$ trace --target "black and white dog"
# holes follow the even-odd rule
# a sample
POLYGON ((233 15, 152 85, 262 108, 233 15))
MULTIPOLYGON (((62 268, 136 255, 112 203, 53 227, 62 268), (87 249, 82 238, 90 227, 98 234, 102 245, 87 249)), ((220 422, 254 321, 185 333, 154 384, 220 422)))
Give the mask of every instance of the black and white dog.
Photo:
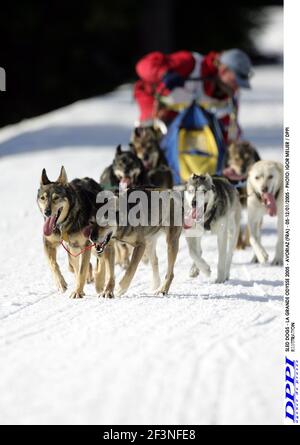
POLYGON ((241 208, 238 193, 235 188, 231 185, 227 179, 219 177, 213 177, 208 174, 199 176, 194 174, 190 178, 187 184, 185 194, 185 204, 188 208, 185 219, 184 227, 186 230, 185 234, 193 264, 190 272, 190 276, 194 277, 198 275, 200 271, 209 277, 211 272, 210 267, 202 257, 201 238, 205 231, 210 231, 217 235, 218 249, 218 258, 217 283, 221 283, 229 279, 230 270, 234 248, 236 246, 240 225, 241 208), (193 228, 194 232, 188 232, 193 228))
POLYGON ((121 145, 118 144, 112 164, 107 167, 100 176, 100 183, 104 186, 108 186, 111 188, 117 188, 120 186, 121 189, 125 190, 133 187, 146 185, 149 183, 146 171, 142 161, 138 157, 132 150, 122 150, 121 145))

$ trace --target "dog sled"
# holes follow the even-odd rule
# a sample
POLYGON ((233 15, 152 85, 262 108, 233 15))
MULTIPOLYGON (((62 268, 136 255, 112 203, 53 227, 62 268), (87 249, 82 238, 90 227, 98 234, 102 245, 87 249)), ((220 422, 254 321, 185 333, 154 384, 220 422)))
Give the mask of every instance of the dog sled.
POLYGON ((226 146, 223 137, 220 125, 217 119, 213 113, 207 110, 194 101, 190 105, 179 113, 169 127, 167 133, 163 138, 161 142, 161 147, 164 151, 166 157, 173 174, 174 185, 187 181, 192 173, 198 174, 203 174, 208 173, 212 175, 218 175, 222 174, 226 146))

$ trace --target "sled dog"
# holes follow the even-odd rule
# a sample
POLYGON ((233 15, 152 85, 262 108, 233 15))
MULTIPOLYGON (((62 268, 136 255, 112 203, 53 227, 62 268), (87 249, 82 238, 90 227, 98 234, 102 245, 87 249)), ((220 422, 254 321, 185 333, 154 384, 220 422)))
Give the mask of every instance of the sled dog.
MULTIPOLYGON (((116 219, 115 224, 100 224, 94 223, 90 236, 90 241, 96 244, 96 251, 100 260, 102 255, 111 244, 115 242, 120 242, 125 243, 133 247, 133 251, 131 257, 129 265, 122 278, 116 291, 116 295, 120 296, 126 292, 130 285, 141 259, 146 251, 152 268, 153 276, 153 288, 163 295, 167 294, 173 279, 174 273, 173 271, 178 251, 180 234, 183 226, 174 224, 174 208, 175 204, 173 199, 170 200, 170 225, 168 226, 164 223, 163 216, 162 205, 161 201, 155 212, 157 212, 157 225, 151 225, 152 214, 153 210, 151 204, 150 191, 141 189, 147 196, 147 208, 141 208, 141 213, 148 215, 147 225, 132 226, 129 221, 127 225, 120 225, 120 213, 116 212, 116 219), (163 231, 166 235, 168 262, 167 271, 164 283, 160 287, 160 281, 158 261, 156 253, 156 242, 158 237, 163 231)), ((101 290, 104 286, 104 276, 108 273, 108 280, 111 284, 111 289, 106 288, 103 297, 114 297, 114 251, 113 247, 108 253, 109 259, 106 263, 105 274, 100 270, 103 265, 103 261, 98 262, 99 268, 95 277, 96 289, 101 290)), ((121 196, 113 196, 114 206, 118 207, 118 202, 121 196)), ((131 205, 128 203, 126 213, 130 211, 131 205)), ((130 195, 133 191, 128 190, 129 200, 130 202, 130 195)), ((182 201, 180 198, 180 208, 182 213, 182 201)))
POLYGON ((122 146, 118 144, 112 164, 104 170, 100 177, 100 182, 104 187, 113 188, 117 188, 119 187, 124 190, 131 187, 140 186, 148 184, 148 180, 145 168, 142 162, 135 154, 132 150, 122 150, 122 146))
MULTIPOLYGON (((240 202, 243 209, 247 209, 247 188, 246 183, 251 166, 260 160, 260 157, 256 149, 247 141, 242 140, 230 144, 226 153, 225 162, 226 167, 223 171, 223 175, 234 185, 236 186, 239 193, 240 202)), ((240 229, 237 246, 238 249, 244 249, 248 246, 250 246, 249 237, 249 229, 247 226, 244 230, 240 229)))
POLYGON ((136 127, 133 132, 131 139, 131 147, 134 152, 143 163, 147 173, 149 183, 154 186, 168 189, 173 187, 173 178, 171 170, 168 165, 167 161, 163 152, 159 145, 159 141, 161 137, 161 132, 150 125, 149 127, 136 127))
POLYGON ((217 283, 221 283, 229 279, 230 270, 232 259, 234 249, 236 245, 240 226, 240 218, 241 208, 238 193, 235 188, 231 185, 227 179, 219 177, 212 177, 208 174, 199 176, 194 173, 188 181, 185 193, 185 198, 189 211, 186 217, 184 226, 186 230, 192 229, 196 230, 196 236, 194 237, 186 233, 186 238, 190 254, 193 261, 192 267, 190 271, 190 276, 194 277, 198 275, 200 271, 210 277, 211 270, 209 266, 202 257, 201 238, 205 231, 210 231, 217 235, 218 251, 217 283), (198 207, 197 195, 202 197, 201 207, 198 207), (201 225, 197 228, 196 219, 200 221, 201 225))
MULTIPOLYGON (((225 158, 225 163, 226 167, 223 173, 225 174, 228 179, 234 181, 232 182, 240 181, 247 178, 250 169, 254 163, 261 160, 259 155, 257 151, 253 145, 249 141, 241 140, 230 144, 226 153, 225 158)), ((246 205, 246 199, 243 204, 246 205)))
POLYGON ((69 297, 74 298, 82 298, 84 294, 84 286, 87 280, 92 281, 92 274, 90 262, 91 250, 86 248, 92 244, 86 235, 85 231, 94 217, 97 211, 96 200, 96 196, 102 189, 100 185, 92 179, 88 178, 80 179, 75 179, 69 182, 64 167, 62 167, 58 179, 53 182, 49 180, 45 169, 43 169, 37 196, 37 202, 40 210, 44 218, 43 233, 43 239, 44 249, 49 265, 58 288, 62 292, 66 292, 67 285, 58 265, 56 258, 57 249, 63 240, 69 251, 68 255, 69 259, 69 268, 75 275, 75 288, 69 297), (83 251, 81 255, 72 257, 81 251, 83 251))
MULTIPOLYGON (((113 188, 119 187, 123 190, 133 187, 147 185, 148 183, 148 179, 146 171, 142 162, 136 155, 133 150, 122 150, 121 145, 118 144, 112 164, 104 170, 100 178, 100 182, 104 187, 113 188)), ((131 252, 130 246, 124 243, 115 243, 115 258, 116 264, 119 264, 122 268, 127 269, 131 252)))
POLYGON ((254 251, 254 255, 253 262, 265 263, 268 259, 268 255, 261 243, 261 228, 264 215, 277 216, 277 241, 276 245, 275 256, 272 262, 273 265, 283 265, 283 164, 276 162, 263 160, 254 164, 250 170, 247 183, 247 190, 248 196, 247 200, 248 216, 248 224, 250 232, 250 243, 254 251))

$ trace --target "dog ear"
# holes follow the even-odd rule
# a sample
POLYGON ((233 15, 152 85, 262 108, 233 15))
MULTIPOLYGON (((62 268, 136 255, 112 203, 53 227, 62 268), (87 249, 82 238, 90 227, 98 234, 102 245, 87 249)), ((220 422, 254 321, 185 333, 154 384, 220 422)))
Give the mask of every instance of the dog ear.
POLYGON ((236 144, 235 142, 231 142, 228 147, 228 148, 227 152, 230 153, 234 152, 235 148, 236 148, 236 144))
POLYGON ((132 153, 136 154, 135 147, 133 143, 131 141, 128 145, 131 152, 134 152, 132 153))
POLYGON ((40 182, 40 184, 41 186, 46 185, 51 183, 52 182, 48 179, 47 175, 46 170, 47 169, 43 168, 41 177, 40 182))
POLYGON ((146 130, 145 129, 143 126, 138 126, 140 127, 135 127, 134 131, 135 135, 138 138, 142 138, 140 137, 144 136, 146 130))
POLYGON ((277 162, 276 161, 275 166, 276 170, 282 175, 283 175, 283 165, 281 163, 277 162))
POLYGON ((216 188, 215 190, 215 185, 214 185, 212 177, 207 173, 205 175, 205 180, 206 184, 210 186, 213 192, 215 192, 216 188))
POLYGON ((156 139, 156 140, 160 141, 164 135, 165 135, 167 131, 165 132, 163 128, 162 128, 158 125, 155 123, 154 122, 153 130, 154 136, 156 139))
POLYGON ((261 158, 259 154, 255 148, 254 151, 254 161, 257 162, 261 160, 261 158))
POLYGON ((122 149, 121 144, 119 144, 116 149, 116 154, 118 155, 122 153, 122 149))
POLYGON ((61 169, 60 174, 56 182, 57 182, 63 185, 67 184, 68 181, 66 172, 64 166, 62 166, 61 169))

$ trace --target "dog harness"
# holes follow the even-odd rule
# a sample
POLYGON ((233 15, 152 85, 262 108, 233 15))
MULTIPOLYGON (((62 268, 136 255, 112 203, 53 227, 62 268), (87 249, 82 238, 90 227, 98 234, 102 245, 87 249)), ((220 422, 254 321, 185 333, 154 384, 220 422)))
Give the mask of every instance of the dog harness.
POLYGON ((67 232, 62 232, 62 239, 60 243, 66 252, 72 256, 73 257, 77 257, 79 256, 86 251, 92 249, 95 245, 95 243, 87 246, 82 249, 79 253, 75 254, 74 254, 68 249, 64 243, 64 241, 68 243, 70 242, 70 238, 67 232))

